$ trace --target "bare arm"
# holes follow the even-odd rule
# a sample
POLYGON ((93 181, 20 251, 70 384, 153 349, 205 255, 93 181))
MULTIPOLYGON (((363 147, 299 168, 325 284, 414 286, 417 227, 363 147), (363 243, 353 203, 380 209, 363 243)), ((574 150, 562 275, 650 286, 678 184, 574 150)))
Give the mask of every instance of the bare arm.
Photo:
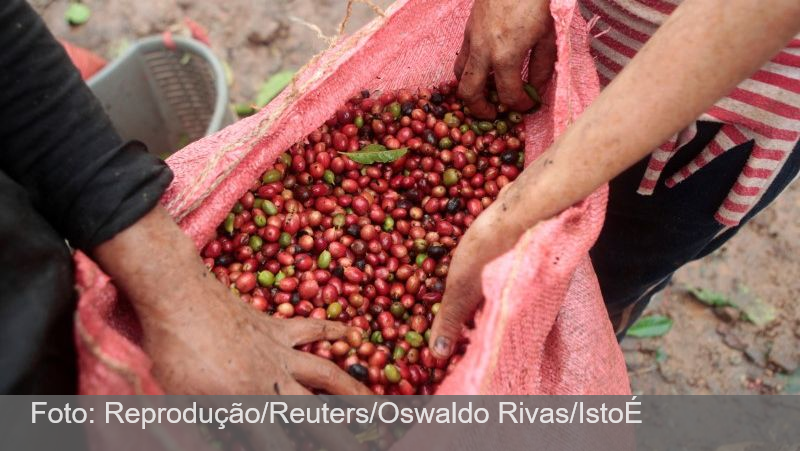
POLYGON ((537 222, 557 214, 589 194, 643 157, 691 122, 765 63, 800 31, 800 3, 794 0, 768 0, 757 2, 746 0, 685 0, 628 65, 569 129, 501 195, 497 202, 479 217, 458 248, 450 270, 443 306, 434 323, 433 340, 441 336, 449 340, 435 342, 434 353, 447 354, 464 321, 480 300, 480 270, 489 261, 510 249, 522 233, 537 222))
POLYGON ((94 249, 92 254, 134 306, 143 326, 145 348, 154 363, 154 373, 167 392, 173 394, 309 394, 301 384, 339 394, 371 394, 368 389, 350 377, 330 361, 293 349, 297 345, 323 339, 335 339, 343 336, 349 328, 345 324, 329 321, 302 319, 280 320, 269 317, 249 306, 234 296, 205 269, 192 242, 177 226, 162 207, 158 206, 136 223, 94 249))
POLYGON ((516 187, 509 190, 507 203, 524 202, 527 208, 513 208, 510 220, 529 225, 556 214, 581 199, 632 165, 693 121, 718 100, 757 70, 800 31, 800 3, 790 0, 774 0, 758 2, 743 0, 686 0, 674 13, 630 63, 562 137, 520 179, 516 187))

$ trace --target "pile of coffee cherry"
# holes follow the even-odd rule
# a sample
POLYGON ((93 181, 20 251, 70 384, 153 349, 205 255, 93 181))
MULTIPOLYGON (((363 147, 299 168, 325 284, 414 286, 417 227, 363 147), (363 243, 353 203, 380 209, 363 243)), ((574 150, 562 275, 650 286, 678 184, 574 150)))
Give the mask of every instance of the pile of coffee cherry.
POLYGON ((508 110, 491 95, 500 118, 492 122, 472 118, 456 95, 454 81, 429 89, 388 91, 380 93, 364 91, 352 97, 321 126, 280 156, 237 202, 201 254, 214 276, 254 308, 279 318, 303 317, 334 320, 356 327, 350 335, 336 342, 322 341, 302 346, 304 350, 332 360, 378 394, 431 394, 463 353, 466 344, 462 339, 451 359, 435 359, 428 346, 431 324, 440 307, 451 258, 460 238, 473 221, 522 170, 525 136, 521 113, 508 110))

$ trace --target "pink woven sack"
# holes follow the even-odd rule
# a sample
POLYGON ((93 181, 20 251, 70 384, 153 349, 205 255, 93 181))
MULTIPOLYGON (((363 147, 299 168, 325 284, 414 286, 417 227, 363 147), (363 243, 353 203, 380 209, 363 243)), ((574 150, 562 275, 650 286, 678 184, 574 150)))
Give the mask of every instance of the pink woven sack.
POLYGON ((107 61, 98 55, 86 49, 73 44, 62 39, 60 42, 71 61, 79 71, 83 80, 87 80, 102 69, 107 63, 107 61))
MULTIPOLYGON (((522 236, 515 248, 488 265, 483 273, 485 304, 470 335, 471 344, 457 369, 447 377, 437 393, 450 394, 630 394, 625 363, 609 322, 588 253, 603 224, 607 191, 604 187, 557 217, 538 225, 522 236)), ((360 31, 341 40, 301 70, 291 85, 262 111, 183 149, 168 160, 176 178, 161 201, 199 248, 211 239, 230 207, 283 151, 324 122, 350 95, 363 89, 392 89, 431 86, 452 78, 452 67, 471 6, 471 0, 401 0, 360 31)), ((163 392, 150 372, 150 361, 139 346, 140 332, 130 306, 117 300, 115 289, 107 277, 84 254, 76 254, 77 283, 80 294, 75 328, 79 354, 81 394, 158 394, 163 392)), ((557 31, 558 63, 541 110, 527 118, 526 162, 536 159, 599 92, 599 82, 588 49, 588 28, 576 8, 576 0, 552 0, 551 9, 557 31)))

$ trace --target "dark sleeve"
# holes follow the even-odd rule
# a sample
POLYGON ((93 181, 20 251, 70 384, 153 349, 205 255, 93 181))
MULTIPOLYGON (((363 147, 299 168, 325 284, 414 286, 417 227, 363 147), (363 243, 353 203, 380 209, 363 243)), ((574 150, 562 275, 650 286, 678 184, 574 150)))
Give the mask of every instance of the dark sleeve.
POLYGON ((38 210, 72 246, 86 250, 95 247, 131 225, 153 208, 171 180, 172 174, 168 167, 138 142, 123 143, 96 99, 83 81, 61 46, 47 29, 43 21, 24 0, 1 0, 0 5, 0 169, 26 189, 38 210))

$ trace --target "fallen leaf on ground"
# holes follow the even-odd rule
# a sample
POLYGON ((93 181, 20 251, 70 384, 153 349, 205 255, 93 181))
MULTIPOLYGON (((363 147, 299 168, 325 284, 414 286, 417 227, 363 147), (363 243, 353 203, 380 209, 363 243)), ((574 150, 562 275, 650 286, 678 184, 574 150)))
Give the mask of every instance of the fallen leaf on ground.
POLYGON ((257 95, 255 103, 257 107, 262 107, 266 105, 278 95, 282 92, 285 87, 290 83, 294 75, 294 71, 281 71, 271 76, 261 87, 257 95))
POLYGON ((65 18, 70 25, 77 26, 85 24, 89 19, 91 15, 91 11, 89 7, 81 3, 70 3, 65 13, 65 18))
POLYGON ((731 301, 729 297, 724 294, 698 287, 691 287, 687 290, 695 299, 704 304, 713 307, 720 307, 731 306, 735 305, 731 301))
POLYGON ((673 322, 670 318, 662 315, 653 315, 651 316, 643 317, 636 321, 628 330, 627 335, 637 338, 659 337, 665 335, 671 329, 673 322))
POLYGON ((777 316, 775 308, 759 297, 751 293, 747 287, 742 286, 734 297, 733 302, 743 313, 743 318, 759 327, 763 327, 775 320, 777 316))

